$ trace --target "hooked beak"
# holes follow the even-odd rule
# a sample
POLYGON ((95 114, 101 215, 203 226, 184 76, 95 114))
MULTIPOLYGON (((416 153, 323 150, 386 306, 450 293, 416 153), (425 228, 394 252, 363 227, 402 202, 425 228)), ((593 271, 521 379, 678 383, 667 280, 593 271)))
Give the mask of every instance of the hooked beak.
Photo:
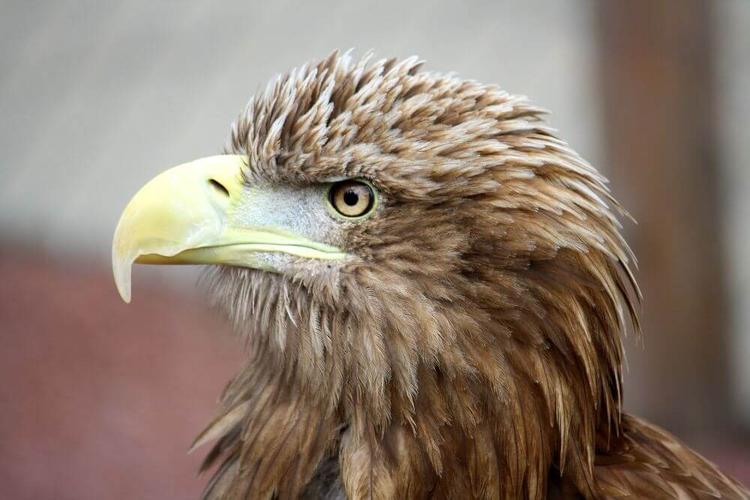
POLYGON ((172 168, 158 175, 137 192, 123 211, 114 235, 112 253, 114 279, 119 293, 125 302, 131 302, 131 267, 134 262, 148 264, 221 264, 271 270, 257 258, 258 252, 280 252, 306 258, 323 259, 340 259, 346 257, 345 253, 335 247, 309 240, 283 229, 266 225, 261 221, 252 226, 240 224, 233 215, 237 206, 252 204, 252 191, 243 184, 242 169, 249 159, 242 155, 220 155, 201 159, 172 168))

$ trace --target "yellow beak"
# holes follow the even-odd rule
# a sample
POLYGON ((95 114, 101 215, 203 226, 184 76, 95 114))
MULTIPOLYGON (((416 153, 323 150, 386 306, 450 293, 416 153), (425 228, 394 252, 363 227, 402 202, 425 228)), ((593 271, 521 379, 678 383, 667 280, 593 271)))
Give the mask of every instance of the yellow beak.
POLYGON ((114 235, 112 253, 114 279, 119 292, 125 302, 129 302, 131 295, 131 267, 134 262, 149 264, 223 264, 272 270, 257 257, 258 252, 281 252, 306 258, 325 259, 340 259, 347 255, 337 248, 309 240, 281 228, 266 226, 261 221, 251 226, 240 224, 233 215, 238 206, 252 204, 252 190, 243 184, 241 172, 248 160, 244 155, 219 155, 198 160, 169 169, 156 177, 139 190, 126 207, 119 221, 114 235))

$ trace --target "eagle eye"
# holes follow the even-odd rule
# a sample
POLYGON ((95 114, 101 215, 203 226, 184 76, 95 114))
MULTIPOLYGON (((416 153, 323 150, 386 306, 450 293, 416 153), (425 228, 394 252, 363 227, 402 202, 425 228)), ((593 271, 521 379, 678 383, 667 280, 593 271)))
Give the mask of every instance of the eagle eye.
POLYGON ((346 180, 332 184, 328 193, 328 200, 330 204, 339 215, 349 218, 358 218, 369 214, 375 206, 375 194, 372 187, 368 184, 360 180, 346 180))

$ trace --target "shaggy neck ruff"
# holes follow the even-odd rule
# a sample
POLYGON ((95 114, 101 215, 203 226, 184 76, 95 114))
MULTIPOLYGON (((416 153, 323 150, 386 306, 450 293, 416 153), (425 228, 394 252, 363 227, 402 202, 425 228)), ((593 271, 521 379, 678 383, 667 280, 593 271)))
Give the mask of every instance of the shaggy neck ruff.
POLYGON ((378 285, 368 289, 340 282, 337 294, 311 289, 280 276, 235 269, 222 271, 221 285, 248 290, 227 306, 248 338, 250 357, 246 368, 225 390, 223 417, 218 421, 225 434, 206 462, 228 458, 217 477, 232 481, 248 494, 275 491, 282 497, 300 495, 324 457, 343 453, 354 458, 348 469, 343 463, 342 478, 349 491, 403 492, 395 479, 406 461, 411 468, 421 468, 421 493, 433 491, 441 477, 452 477, 457 492, 476 489, 510 498, 543 496, 551 471, 565 472, 583 492, 591 489, 595 447, 605 447, 608 434, 619 434, 621 347, 619 337, 624 324, 623 307, 632 314, 628 273, 594 250, 583 255, 561 249, 552 259, 530 263, 489 280, 484 274, 497 272, 483 262, 468 266, 461 279, 437 279, 423 269, 412 276, 413 289, 385 272, 375 275, 365 268, 348 270, 348 276, 378 285), (347 475, 348 470, 371 471, 369 477, 347 475), (478 484, 458 484, 476 477, 478 484))

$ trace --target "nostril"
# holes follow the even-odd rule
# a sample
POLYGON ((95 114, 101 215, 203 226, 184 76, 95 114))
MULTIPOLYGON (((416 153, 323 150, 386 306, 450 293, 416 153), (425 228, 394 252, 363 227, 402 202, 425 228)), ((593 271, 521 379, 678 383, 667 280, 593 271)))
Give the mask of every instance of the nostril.
POLYGON ((218 192, 228 197, 230 196, 230 194, 227 188, 222 184, 218 181, 214 179, 209 179, 209 184, 218 192))

